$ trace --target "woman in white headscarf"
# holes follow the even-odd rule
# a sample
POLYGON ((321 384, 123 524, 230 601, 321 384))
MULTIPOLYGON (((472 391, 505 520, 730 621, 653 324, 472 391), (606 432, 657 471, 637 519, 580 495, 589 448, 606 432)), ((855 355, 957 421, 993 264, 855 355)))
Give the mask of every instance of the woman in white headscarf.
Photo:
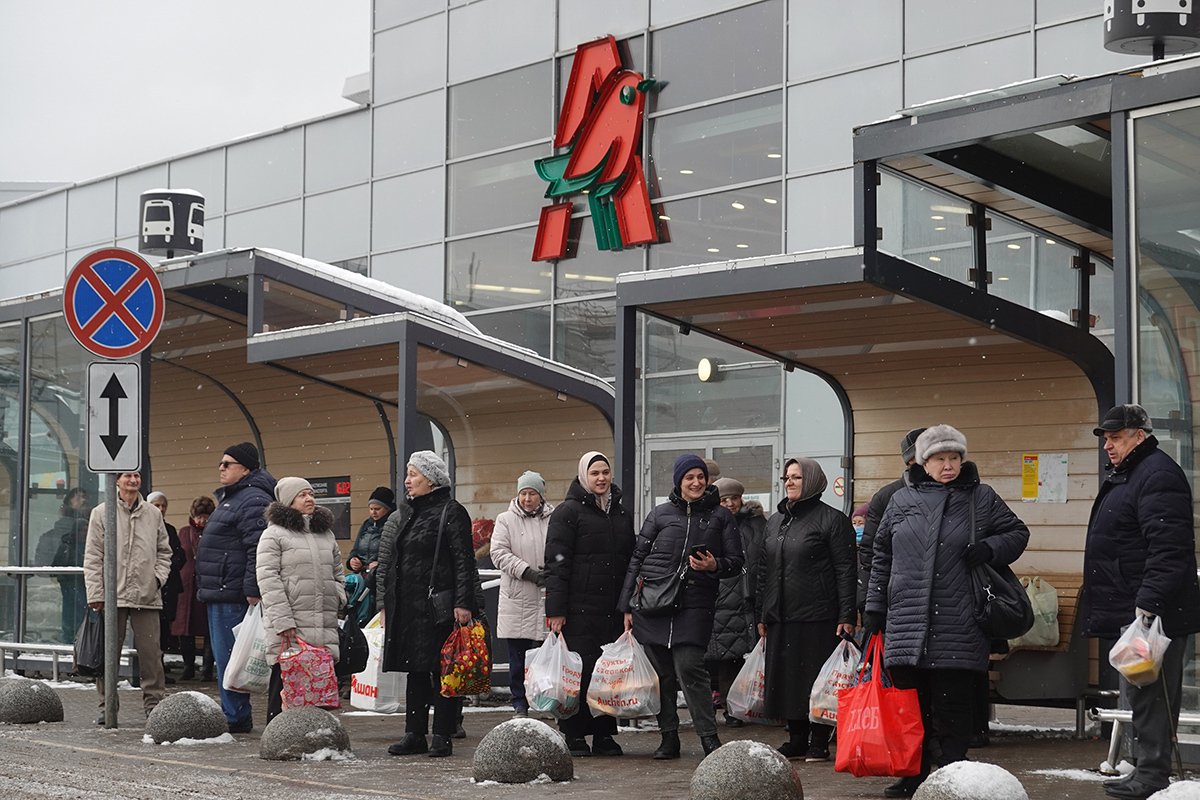
MULTIPOLYGON (((586 697, 590 677, 603 645, 612 642, 623 632, 624 616, 618 609, 618 601, 634 545, 634 525, 632 515, 622 506, 620 489, 612 483, 612 470, 608 457, 594 450, 580 458, 578 475, 569 488, 565 500, 556 507, 550 518, 545 554, 546 578, 546 622, 551 631, 563 635, 569 647, 583 658, 580 698, 586 697)), ((623 751, 615 741, 616 719, 605 714, 594 718, 586 702, 581 702, 576 714, 558 722, 572 756, 619 756, 623 751), (584 737, 592 735, 591 748, 584 737)))

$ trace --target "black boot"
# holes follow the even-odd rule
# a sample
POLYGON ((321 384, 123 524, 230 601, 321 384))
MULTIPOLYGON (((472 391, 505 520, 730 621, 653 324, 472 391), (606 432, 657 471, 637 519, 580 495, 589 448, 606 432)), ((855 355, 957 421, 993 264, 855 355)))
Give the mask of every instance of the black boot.
POLYGON ((890 798, 904 798, 913 796, 923 780, 919 777, 913 776, 900 778, 898 781, 884 789, 883 796, 890 798))
POLYGON ((700 737, 702 748, 705 756, 710 754, 722 746, 722 744, 719 739, 718 735, 714 733, 714 734, 700 737))
POLYGON ((796 759, 804 757, 808 748, 807 737, 801 734, 789 733, 789 740, 776 749, 786 758, 791 759, 796 759))
POLYGON ((428 757, 446 757, 452 755, 452 742, 450 737, 436 734, 432 736, 432 742, 428 752, 428 757))
POLYGON ((661 741, 660 745, 653 755, 654 760, 663 760, 678 759, 680 756, 680 739, 677 731, 661 732, 661 741))
POLYGON ((389 746, 387 752, 391 755, 412 755, 426 753, 428 749, 428 743, 424 735, 412 733, 406 733, 402 740, 389 746))

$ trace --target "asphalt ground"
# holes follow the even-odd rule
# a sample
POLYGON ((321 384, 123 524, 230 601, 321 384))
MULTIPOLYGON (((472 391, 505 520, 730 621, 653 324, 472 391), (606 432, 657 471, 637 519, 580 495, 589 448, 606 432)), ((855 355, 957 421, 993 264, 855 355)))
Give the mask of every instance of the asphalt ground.
MULTIPOLYGON (((448 800, 460 798, 688 798, 690 777, 702 758, 699 743, 689 726, 682 731, 683 757, 673 762, 651 760, 659 739, 656 729, 623 729, 617 739, 627 754, 619 758, 576 758, 576 779, 568 784, 476 785, 472 779, 472 756, 483 734, 512 715, 509 709, 471 706, 465 716, 466 739, 454 740, 454 755, 444 759, 388 756, 386 747, 403 735, 403 715, 378 715, 347 708, 338 713, 350 737, 354 758, 340 761, 276 762, 259 759, 258 748, 265 703, 260 696, 253 699, 259 726, 252 733, 236 735, 232 744, 156 745, 143 743, 143 720, 138 689, 123 689, 118 730, 96 727, 96 696, 91 686, 72 688, 55 685, 64 704, 65 722, 26 726, 0 725, 0 798, 91 798, 131 800, 160 800, 167 798, 248 800, 330 798, 398 798, 402 800, 448 800)), ((999 706, 990 745, 971 752, 972 759, 998 764, 1018 776, 1033 800, 1104 797, 1097 768, 1106 756, 1106 742, 1096 739, 1074 741, 1072 711, 999 706)), ((794 763, 808 800, 879 797, 889 778, 858 778, 835 772, 832 763, 794 763)), ((746 739, 778 745, 786 738, 782 729, 755 726, 733 729, 720 726, 722 741, 746 739)), ((180 683, 171 690, 198 690, 215 696, 214 683, 180 683)))

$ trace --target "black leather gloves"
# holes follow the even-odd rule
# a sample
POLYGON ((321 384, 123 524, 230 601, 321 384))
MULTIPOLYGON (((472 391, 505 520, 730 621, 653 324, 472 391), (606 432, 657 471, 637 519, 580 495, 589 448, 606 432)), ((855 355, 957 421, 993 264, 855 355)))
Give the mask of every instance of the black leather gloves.
POLYGON ((545 586, 544 570, 538 570, 530 566, 525 568, 521 576, 523 580, 532 582, 539 586, 545 586))
POLYGON ((868 641, 873 634, 878 633, 882 634, 885 628, 886 616, 884 612, 872 612, 868 611, 863 613, 862 619, 863 637, 864 644, 868 641))
POLYGON ((992 556, 992 549, 986 542, 980 541, 973 544, 969 545, 965 552, 965 559, 968 567, 974 568, 990 561, 992 556))

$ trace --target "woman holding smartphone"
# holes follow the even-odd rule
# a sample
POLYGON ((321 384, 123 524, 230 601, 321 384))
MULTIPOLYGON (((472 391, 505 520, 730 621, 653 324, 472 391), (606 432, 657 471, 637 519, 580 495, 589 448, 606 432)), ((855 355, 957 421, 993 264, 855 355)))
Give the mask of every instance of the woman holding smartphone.
POLYGON ((732 514, 720 505, 719 492, 710 483, 706 461, 693 453, 679 456, 673 467, 674 487, 667 502, 655 507, 647 517, 636 540, 619 605, 625 613, 625 626, 646 649, 659 678, 661 707, 658 717, 662 743, 654 754, 655 760, 680 758, 679 722, 676 704, 677 691, 682 690, 705 756, 719 747, 709 676, 703 659, 711 637, 720 578, 740 574, 744 561, 741 539, 732 514), (667 603, 653 602, 645 587, 666 585, 667 603))

